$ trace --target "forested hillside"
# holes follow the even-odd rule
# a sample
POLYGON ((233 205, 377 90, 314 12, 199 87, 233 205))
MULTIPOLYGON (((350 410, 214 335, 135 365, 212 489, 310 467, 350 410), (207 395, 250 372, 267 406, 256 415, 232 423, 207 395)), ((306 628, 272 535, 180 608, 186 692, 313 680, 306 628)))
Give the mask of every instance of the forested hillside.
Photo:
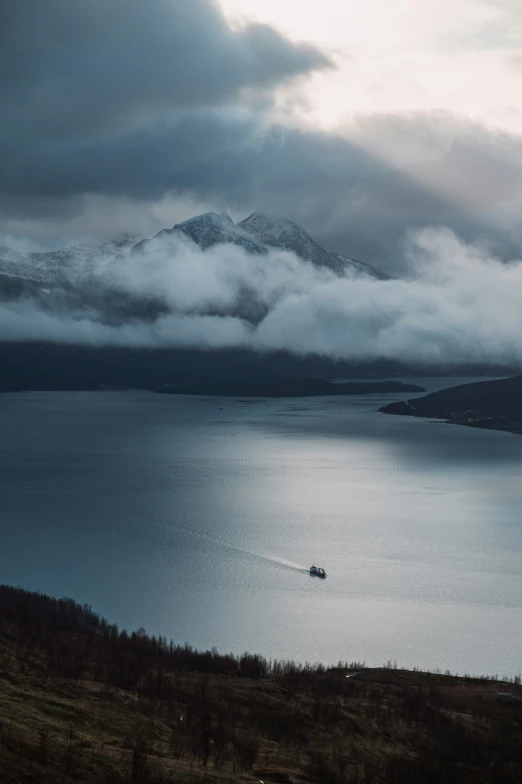
POLYGON ((139 631, 129 634, 69 598, 60 600, 0 585, 0 780, 2 784, 83 782, 153 784, 172 782, 312 782, 319 784, 438 782, 443 783, 520 782, 522 775, 522 689, 517 679, 513 682, 404 671, 391 664, 379 670, 343 664, 335 668, 268 661, 257 655, 221 655, 214 651, 200 652, 139 631))

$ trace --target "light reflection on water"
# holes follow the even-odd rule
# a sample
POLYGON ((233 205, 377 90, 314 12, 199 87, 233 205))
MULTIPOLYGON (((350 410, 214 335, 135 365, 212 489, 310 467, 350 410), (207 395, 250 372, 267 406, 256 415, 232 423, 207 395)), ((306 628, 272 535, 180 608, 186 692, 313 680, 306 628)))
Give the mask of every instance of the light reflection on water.
MULTIPOLYGON (((517 673, 522 669, 522 548, 521 501, 522 437, 378 414, 375 409, 394 396, 294 400, 246 401, 169 397, 136 392, 103 393, 28 393, 0 396, 0 485, 1 581, 85 601, 123 626, 159 633, 203 647, 330 662, 356 659, 379 665, 390 658, 407 665, 477 672, 517 673), (302 572, 313 562, 326 568, 329 577, 322 582, 302 572)), ((426 388, 445 387, 459 380, 426 380, 426 388)))

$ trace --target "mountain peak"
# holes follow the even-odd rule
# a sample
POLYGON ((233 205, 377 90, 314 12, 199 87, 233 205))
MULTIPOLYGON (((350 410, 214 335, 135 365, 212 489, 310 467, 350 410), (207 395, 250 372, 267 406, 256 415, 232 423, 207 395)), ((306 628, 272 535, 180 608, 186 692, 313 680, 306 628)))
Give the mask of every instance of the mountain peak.
POLYGON ((266 254, 267 249, 255 239, 252 235, 247 233, 233 222, 227 212, 219 213, 209 212, 194 217, 172 227, 169 233, 180 232, 191 239, 203 249, 220 244, 233 244, 241 246, 250 253, 257 254, 266 254))
POLYGON ((259 212, 255 212, 247 218, 239 223, 240 227, 251 234, 260 242, 266 245, 283 249, 293 252, 301 258, 316 265, 329 268, 338 273, 338 264, 325 249, 320 246, 302 227, 285 217, 273 216, 259 212))
MULTIPOLYGON (((286 250, 317 266, 329 269, 340 277, 364 276, 383 280, 389 276, 364 263, 336 253, 331 253, 318 244, 300 225, 285 217, 256 211, 236 225, 228 213, 209 212, 198 215, 161 232, 155 237, 184 234, 204 250, 216 245, 231 244, 241 247, 249 253, 256 255, 266 255, 270 248, 286 250)), ((143 251, 150 241, 143 240, 134 246, 133 252, 143 251)))
POLYGON ((230 226, 230 225, 234 226, 233 222, 227 212, 219 213, 213 212, 209 212, 203 213, 188 219, 187 220, 173 226, 171 230, 176 230, 193 225, 200 224, 211 224, 219 226, 225 225, 230 226))

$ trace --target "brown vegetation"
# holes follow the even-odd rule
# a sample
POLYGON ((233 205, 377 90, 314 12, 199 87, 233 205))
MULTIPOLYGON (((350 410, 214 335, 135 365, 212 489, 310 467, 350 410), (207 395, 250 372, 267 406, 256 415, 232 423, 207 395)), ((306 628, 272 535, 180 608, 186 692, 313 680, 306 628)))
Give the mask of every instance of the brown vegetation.
POLYGON ((474 783, 508 784, 522 781, 522 689, 516 679, 514 683, 406 671, 394 668, 366 669, 350 664, 331 669, 285 662, 269 662, 256 655, 222 656, 215 651, 201 652, 138 632, 130 635, 71 600, 59 600, 0 585, 0 781, 4 784, 81 782, 107 784, 165 784, 169 782, 311 782, 315 784, 345 784, 474 783))

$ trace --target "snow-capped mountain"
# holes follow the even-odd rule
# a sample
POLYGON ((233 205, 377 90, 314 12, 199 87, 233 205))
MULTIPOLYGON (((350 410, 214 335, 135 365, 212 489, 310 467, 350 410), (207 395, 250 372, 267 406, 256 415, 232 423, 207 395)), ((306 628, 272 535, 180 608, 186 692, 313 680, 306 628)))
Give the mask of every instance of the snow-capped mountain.
POLYGON ((176 234, 182 234, 188 237, 204 250, 217 244, 232 244, 242 246, 248 253, 261 255, 266 254, 268 249, 265 245, 259 242, 250 234, 234 223, 227 213, 220 214, 209 212, 195 217, 174 226, 170 229, 164 229, 150 240, 143 240, 134 246, 133 251, 144 250, 150 242, 160 238, 176 236, 176 234))
MULTIPOLYGON (((195 217, 162 231, 152 239, 174 235, 181 233, 193 240, 202 250, 218 244, 232 244, 241 246, 248 252, 254 254, 266 254, 271 247, 293 252, 300 258, 320 267, 326 267, 341 277, 353 277, 364 276, 381 280, 388 279, 388 275, 370 265, 324 249, 300 226, 287 218, 255 212, 236 225, 227 213, 220 214, 209 212, 195 217)), ((151 240, 143 240, 133 247, 134 251, 144 250, 151 240)))
POLYGON ((241 246, 250 253, 264 255, 267 251, 266 247, 240 226, 235 224, 227 213, 206 213, 186 221, 174 227, 170 232, 179 231, 188 236, 202 248, 205 249, 216 244, 232 243, 241 246))
MULTIPOLYGON (((316 266, 329 269, 340 277, 364 277, 383 280, 389 276, 371 266, 342 255, 326 251, 304 229, 286 218, 268 216, 257 211, 236 225, 227 213, 220 214, 209 212, 195 217, 164 230, 150 239, 145 239, 138 242, 128 239, 99 246, 74 246, 55 251, 26 253, 0 246, 0 299, 34 298, 48 309, 68 307, 77 309, 96 308, 109 321, 130 316, 152 318, 166 307, 158 300, 151 301, 135 291, 131 294, 118 284, 118 277, 110 274, 113 264, 125 263, 126 254, 144 254, 143 264, 147 263, 146 250, 163 238, 187 237, 204 250, 217 245, 233 245, 241 247, 249 254, 261 256, 276 248, 294 253, 300 258, 316 266)), ((259 319, 264 311, 255 306, 255 292, 245 292, 237 312, 248 318, 259 319)), ((176 254, 176 243, 172 243, 172 253, 176 254)))
POLYGON ((124 315, 136 313, 139 317, 143 312, 143 304, 127 294, 118 292, 117 288, 106 284, 100 262, 109 265, 132 241, 127 239, 96 246, 73 246, 53 251, 23 253, 0 245, 0 300, 35 299, 42 306, 49 309, 93 307, 105 312, 109 319, 113 316, 118 319, 124 315))
POLYGON ((372 277, 378 280, 389 280, 390 276, 381 270, 369 264, 350 257, 332 252, 328 253, 333 261, 342 265, 343 274, 352 274, 355 276, 365 276, 372 277))
POLYGON ((297 256, 318 266, 328 267, 338 274, 343 274, 343 265, 333 260, 328 252, 324 249, 302 228, 290 220, 276 216, 269 216, 259 212, 255 212, 239 223, 240 227, 265 245, 271 247, 278 248, 294 252, 297 256))
POLYGON ((5 246, 0 246, 0 276, 17 279, 38 284, 63 285, 79 278, 86 278, 94 271, 100 257, 109 258, 114 257, 127 246, 132 244, 132 240, 126 240, 111 242, 98 246, 76 245, 52 251, 30 252, 24 253, 5 246))
POLYGON ((267 246, 279 248, 291 251, 301 258, 319 266, 327 267, 340 276, 351 275, 359 276, 363 275, 383 280, 388 279, 388 275, 367 264, 336 253, 331 253, 318 244, 302 227, 287 218, 276 216, 270 216, 259 212, 255 212, 238 224, 244 230, 267 246))

